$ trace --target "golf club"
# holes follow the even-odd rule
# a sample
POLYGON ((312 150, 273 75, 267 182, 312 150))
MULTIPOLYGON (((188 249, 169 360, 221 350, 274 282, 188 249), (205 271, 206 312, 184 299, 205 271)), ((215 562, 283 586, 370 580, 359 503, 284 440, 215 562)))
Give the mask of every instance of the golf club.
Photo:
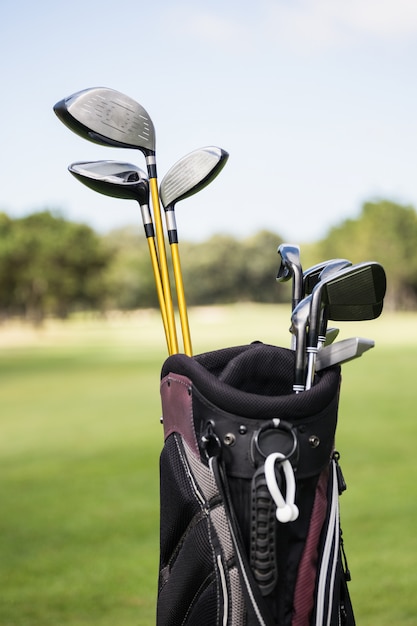
POLYGON ((306 369, 306 350, 307 328, 309 321, 310 308, 311 308, 312 295, 310 294, 300 301, 296 306, 292 312, 291 319, 291 326, 290 330, 294 336, 295 340, 295 365, 293 390, 297 393, 304 391, 305 387, 306 369))
POLYGON ((147 112, 139 103, 127 96, 115 90, 103 87, 95 87, 86 89, 73 94, 55 104, 53 108, 59 119, 74 132, 84 138, 101 145, 124 148, 139 149, 145 156, 149 180, 153 209, 160 268, 168 325, 171 349, 174 353, 178 352, 178 347, 173 306, 159 200, 155 151, 155 132, 153 123, 147 112))
POLYGON ((345 261, 344 259, 331 259, 318 263, 304 271, 303 274, 303 279, 304 295, 310 294, 320 279, 320 275, 327 266, 335 264, 335 263, 345 261))
POLYGON ((292 279, 292 310, 294 310, 302 298, 303 296, 303 274, 300 259, 300 250, 299 246, 292 244, 284 243, 279 246, 277 251, 281 258, 281 262, 276 279, 279 282, 285 282, 292 279))
POLYGON ((314 366, 317 353, 318 338, 322 308, 327 307, 327 318, 338 321, 354 321, 375 319, 381 314, 386 288, 386 276, 383 268, 378 262, 364 262, 343 269, 335 274, 330 272, 328 276, 321 279, 312 291, 307 344, 308 358, 308 376, 306 382, 306 389, 310 389, 314 376, 314 366))
MULTIPOLYGON (((320 273, 318 277, 317 283, 330 277, 343 269, 352 265, 351 261, 344 259, 334 259, 328 261, 320 273)), ((319 331, 318 339, 317 348, 320 349, 326 340, 326 332, 328 320, 328 312, 325 306, 322 310, 319 331)))
POLYGON ((337 364, 342 364, 359 357, 365 352, 374 347, 376 343, 372 340, 358 337, 354 337, 340 341, 328 346, 323 347, 317 355, 315 368, 317 372, 337 364))
POLYGON ((219 148, 211 146, 193 151, 174 164, 166 174, 160 184, 160 198, 165 211, 168 236, 171 249, 180 318, 184 343, 185 353, 191 356, 192 350, 187 311, 182 276, 178 244, 178 235, 175 214, 175 203, 191 196, 207 186, 220 172, 226 163, 229 156, 227 152, 219 148))
POLYGON ((71 164, 68 168, 72 175, 89 188, 99 193, 112 197, 136 200, 140 204, 142 218, 149 249, 157 293, 169 354, 172 354, 165 302, 155 243, 155 236, 151 213, 149 207, 149 183, 145 172, 136 166, 129 163, 114 161, 97 161, 95 162, 79 162, 71 164))
POLYGON ((335 340, 339 334, 339 332, 340 332, 338 328, 328 328, 326 331, 325 340, 323 344, 323 348, 324 347, 331 345, 335 340))

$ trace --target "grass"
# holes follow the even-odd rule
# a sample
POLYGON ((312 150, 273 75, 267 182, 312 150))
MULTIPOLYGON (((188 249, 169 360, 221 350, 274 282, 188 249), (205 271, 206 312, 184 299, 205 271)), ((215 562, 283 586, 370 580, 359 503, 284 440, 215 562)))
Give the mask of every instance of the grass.
MULTIPOLYGON (((165 356, 161 324, 156 312, 106 319, 75 319, 65 323, 51 322, 38 331, 15 324, 0 329, 0 626, 150 626, 154 624, 159 545, 158 459, 162 445, 159 392, 159 371, 165 356)), ((417 387, 414 382, 417 359, 417 315, 393 315, 386 313, 377 321, 341 327, 340 339, 354 334, 375 338, 377 347, 355 362, 344 365, 337 442, 348 490, 341 498, 342 524, 352 579, 350 586, 358 625, 365 626, 409 626, 416 623, 417 543, 415 530, 417 518, 417 482, 415 456, 417 387)), ((195 353, 259 339, 288 346, 288 307, 242 305, 190 310, 190 319, 195 353)))

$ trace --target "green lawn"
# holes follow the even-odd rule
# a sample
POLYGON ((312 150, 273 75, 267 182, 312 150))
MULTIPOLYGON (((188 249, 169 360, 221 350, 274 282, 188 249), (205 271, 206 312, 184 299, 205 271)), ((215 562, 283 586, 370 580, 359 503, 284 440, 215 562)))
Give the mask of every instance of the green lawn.
MULTIPOLYGON (((145 313, 106 320, 73 320, 67 323, 51 322, 38 331, 13 325, 0 328, 0 625, 7 626, 150 626, 154 624, 159 544, 158 529, 158 459, 162 444, 159 392, 159 373, 165 354, 161 321, 156 313, 145 313)), ((417 439, 416 401, 417 315, 386 315, 371 323, 343 325, 340 339, 356 334, 376 339, 376 348, 360 359, 344 366, 337 443, 348 490, 341 499, 342 525, 352 578, 351 589, 358 626, 410 626, 417 623, 417 478, 415 446, 417 439)), ((190 310, 190 319, 195 353, 259 339, 288 346, 289 307, 244 305, 190 310)))

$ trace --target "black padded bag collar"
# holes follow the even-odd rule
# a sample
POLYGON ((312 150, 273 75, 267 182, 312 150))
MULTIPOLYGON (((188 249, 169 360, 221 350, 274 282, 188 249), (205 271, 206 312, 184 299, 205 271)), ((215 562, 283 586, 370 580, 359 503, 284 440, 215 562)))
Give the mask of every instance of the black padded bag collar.
POLYGON ((315 383, 310 390, 297 394, 292 391, 294 371, 294 351, 283 348, 257 342, 247 345, 222 349, 190 357, 183 354, 172 355, 164 363, 161 374, 161 379, 171 373, 186 376, 205 398, 224 411, 250 418, 267 418, 279 415, 282 419, 291 418, 292 421, 320 412, 337 396, 340 383, 340 367, 336 366, 325 370, 317 374, 315 383))

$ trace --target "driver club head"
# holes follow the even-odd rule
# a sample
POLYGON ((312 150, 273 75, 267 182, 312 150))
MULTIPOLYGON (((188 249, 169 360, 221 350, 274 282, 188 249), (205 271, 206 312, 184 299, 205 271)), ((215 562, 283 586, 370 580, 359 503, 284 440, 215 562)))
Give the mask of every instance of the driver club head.
POLYGON ((131 98, 115 90, 103 87, 96 87, 82 90, 71 95, 56 103, 53 108, 58 118, 71 130, 82 137, 97 144, 117 147, 139 149, 146 154, 153 154, 155 150, 155 132, 153 124, 147 112, 141 105, 131 98))

